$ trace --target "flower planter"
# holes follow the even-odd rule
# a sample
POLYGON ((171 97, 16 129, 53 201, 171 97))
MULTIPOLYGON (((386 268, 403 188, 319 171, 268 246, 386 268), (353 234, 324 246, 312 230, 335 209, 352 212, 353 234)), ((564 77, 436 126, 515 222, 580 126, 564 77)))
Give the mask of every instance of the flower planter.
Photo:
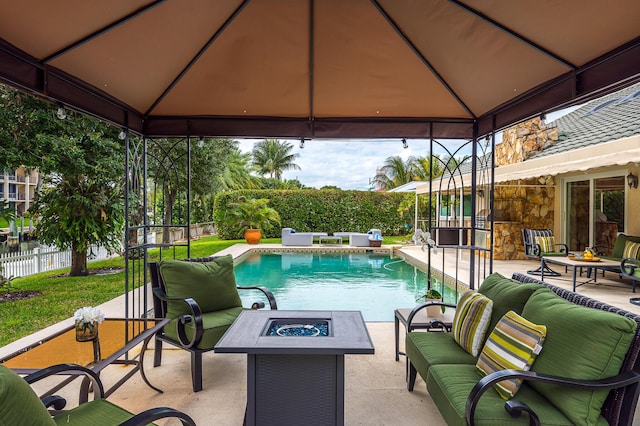
POLYGON ((245 229, 244 237, 248 244, 258 244, 261 238, 261 231, 258 229, 247 229, 246 231, 245 229))
POLYGON ((98 336, 98 322, 87 323, 80 321, 76 321, 75 323, 76 337, 77 342, 84 342, 96 340, 98 336))
MULTIPOLYGON (((440 305, 435 305, 431 306, 427 306, 426 309, 427 316, 430 318, 436 318, 440 317, 442 313, 442 309, 440 305)), ((425 302, 440 302, 440 299, 425 299, 425 302)))

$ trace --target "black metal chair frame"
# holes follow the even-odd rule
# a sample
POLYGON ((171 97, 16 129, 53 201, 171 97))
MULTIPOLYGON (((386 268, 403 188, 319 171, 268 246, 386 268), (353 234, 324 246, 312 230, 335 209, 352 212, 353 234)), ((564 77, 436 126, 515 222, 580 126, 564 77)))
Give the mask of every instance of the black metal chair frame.
MULTIPOLYGON (((640 269, 640 260, 632 258, 625 258, 621 261, 620 270, 620 275, 625 278, 632 279, 632 290, 635 294, 636 288, 636 284, 639 280, 637 276, 635 276, 636 269, 640 269)), ((640 304, 640 298, 631 298, 629 302, 636 305, 640 304)))
MULTIPOLYGON (((154 367, 161 366, 162 348, 163 341, 191 352, 191 369, 193 392, 202 391, 202 353, 213 350, 213 347, 204 349, 198 348, 204 330, 202 316, 202 311, 196 301, 190 298, 172 298, 167 296, 164 283, 157 262, 149 262, 153 295, 154 317, 163 319, 166 315, 168 301, 177 301, 185 303, 191 311, 191 315, 183 315, 177 322, 177 332, 179 340, 172 339, 164 334, 164 329, 155 334, 154 357, 154 367), (187 336, 185 325, 191 322, 195 323, 195 331, 192 341, 187 336)), ((237 290, 260 290, 267 299, 271 310, 277 310, 277 304, 275 298, 269 289, 259 286, 237 286, 237 290)), ((213 260, 217 257, 181 259, 190 262, 208 262, 213 260)), ((266 306, 264 302, 259 301, 252 304, 251 309, 260 309, 266 306)))
MULTIPOLYGON (((540 236, 553 236, 553 232, 549 229, 538 229, 522 228, 522 234, 525 254, 527 257, 539 260, 546 254, 542 252, 540 245, 533 240, 530 239, 530 231, 540 233, 540 236)), ((560 276, 561 274, 553 270, 542 260, 540 267, 534 270, 527 271, 527 274, 540 276, 544 270, 544 276, 560 276)), ((559 249, 558 253, 562 253, 566 256, 569 253, 567 244, 561 243, 556 243, 555 246, 560 248, 559 249)))
MULTIPOLYGON (((30 385, 43 379, 56 375, 68 375, 85 376, 91 381, 94 399, 100 399, 104 398, 104 387, 98 374, 88 368, 79 365, 71 364, 60 364, 39 370, 24 377, 24 380, 30 385)), ((157 420, 164 418, 178 418, 184 426, 195 426, 195 421, 188 415, 180 411, 167 407, 158 407, 149 409, 134 415, 128 420, 120 424, 120 426, 140 426, 147 425, 157 420)), ((41 398, 42 402, 49 410, 52 414, 57 415, 65 412, 66 399, 57 395, 48 395, 41 398)))

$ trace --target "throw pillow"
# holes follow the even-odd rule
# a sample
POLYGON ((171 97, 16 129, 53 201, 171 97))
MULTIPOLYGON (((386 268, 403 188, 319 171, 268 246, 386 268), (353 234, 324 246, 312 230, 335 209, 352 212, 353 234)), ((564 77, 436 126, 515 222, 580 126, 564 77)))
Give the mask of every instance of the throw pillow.
POLYGON ((482 294, 469 290, 463 294, 458 303, 452 324, 452 330, 454 339, 462 348, 473 356, 477 356, 479 352, 485 336, 491 317, 493 302, 482 294))
MULTIPOLYGON (((164 283, 167 296, 179 298, 193 298, 198 304, 203 312, 211 312, 234 307, 243 306, 237 290, 233 266, 233 259, 231 255, 219 257, 207 262, 187 262, 180 260, 165 260, 160 262, 159 269, 164 283)), ((180 302, 167 302, 167 317, 174 318, 184 314, 191 314, 187 304, 180 302)))
POLYGON ((554 236, 536 236, 535 239, 535 243, 539 245, 542 253, 554 252, 555 248, 555 240, 554 236))
MULTIPOLYGON (((533 324, 513 311, 509 311, 501 318, 488 338, 476 364, 479 373, 483 376, 506 369, 529 371, 536 357, 540 353, 546 334, 546 326, 533 324)), ((500 382, 495 385, 495 389, 503 399, 508 400, 514 396, 522 384, 522 379, 512 379, 500 382)))
POLYGON ((627 258, 640 259, 639 257, 640 253, 640 243, 633 242, 631 241, 627 241, 624 248, 623 253, 623 258, 627 258))

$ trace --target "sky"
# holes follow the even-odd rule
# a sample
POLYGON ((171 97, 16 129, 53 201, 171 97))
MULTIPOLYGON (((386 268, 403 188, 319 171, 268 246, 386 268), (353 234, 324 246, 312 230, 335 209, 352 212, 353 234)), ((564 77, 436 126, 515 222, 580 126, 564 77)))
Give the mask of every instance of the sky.
MULTIPOLYGON (((393 156, 399 156, 405 161, 411 156, 426 156, 429 151, 429 141, 424 139, 407 139, 408 148, 404 149, 401 139, 355 140, 313 140, 305 141, 304 148, 300 149, 298 140, 278 139, 291 143, 294 148, 292 152, 300 155, 295 161, 302 170, 283 171, 283 179, 297 179, 306 186, 318 189, 324 186, 334 186, 346 190, 370 190, 370 182, 376 174, 376 169, 383 166, 387 158, 393 156)), ((250 152, 253 148, 254 143, 260 140, 253 139, 239 140, 242 152, 250 152)), ((460 145, 460 141, 445 141, 456 147, 460 145)))
MULTIPOLYGON (((387 158, 398 155, 405 161, 411 156, 426 156, 429 152, 429 139, 407 139, 408 148, 404 149, 401 139, 354 140, 315 140, 305 141, 303 150, 299 146, 299 140, 278 139, 291 143, 294 148, 292 152, 301 155, 294 161, 302 170, 283 171, 283 179, 297 179, 305 186, 318 189, 324 186, 334 186, 346 190, 370 190, 373 186, 370 182, 376 174, 376 169, 383 166, 387 158)), ((240 149, 244 152, 251 152, 254 143, 262 139, 240 139, 240 149)), ((457 140, 440 140, 449 150, 453 151, 466 142, 457 140)), ((547 121, 552 121, 578 107, 573 107, 568 109, 548 114, 547 121)), ((434 149, 434 154, 443 154, 443 150, 434 149)), ((496 137, 496 143, 500 142, 501 134, 496 137)))

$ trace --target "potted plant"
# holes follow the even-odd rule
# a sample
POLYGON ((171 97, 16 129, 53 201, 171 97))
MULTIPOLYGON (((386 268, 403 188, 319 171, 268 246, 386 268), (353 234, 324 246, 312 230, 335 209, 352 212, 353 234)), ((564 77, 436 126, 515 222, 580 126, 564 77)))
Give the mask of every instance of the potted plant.
MULTIPOLYGON (((441 293, 434 289, 430 288, 424 293, 418 296, 417 301, 425 300, 425 302, 434 301, 438 302, 442 301, 442 297, 441 293)), ((438 317, 440 314, 439 310, 443 313, 445 312, 445 306, 439 305, 433 305, 426 308, 428 317, 438 317)))
POLYGON ((268 207, 269 199, 243 199, 238 202, 230 203, 226 212, 225 224, 238 233, 238 236, 243 236, 249 244, 258 244, 262 236, 261 230, 267 231, 275 226, 280 224, 280 217, 278 213, 275 209, 268 207))

